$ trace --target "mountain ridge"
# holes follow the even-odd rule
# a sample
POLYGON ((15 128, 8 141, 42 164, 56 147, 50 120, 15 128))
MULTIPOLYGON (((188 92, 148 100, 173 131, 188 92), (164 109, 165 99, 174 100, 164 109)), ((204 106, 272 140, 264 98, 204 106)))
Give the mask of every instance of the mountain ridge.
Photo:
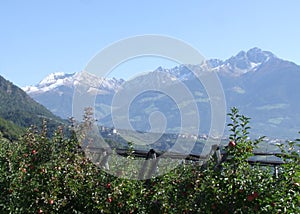
MULTIPOLYGON (((226 98, 227 106, 236 106, 240 108, 241 112, 253 118, 254 131, 259 135, 265 130, 267 135, 276 135, 281 132, 280 136, 291 136, 293 131, 296 134, 300 126, 300 119, 295 118, 299 115, 297 106, 300 106, 300 97, 297 92, 297 87, 300 83, 300 67, 292 62, 278 58, 275 54, 255 47, 247 51, 241 51, 235 55, 225 60, 215 59, 206 60, 203 64, 195 65, 190 65, 197 70, 216 72, 222 84, 226 98), (275 131, 270 131, 271 127, 275 131)), ((72 78, 79 73, 75 73, 58 80, 61 82, 58 87, 53 87, 47 91, 41 86, 40 92, 34 91, 30 91, 28 87, 24 88, 31 97, 48 107, 53 112, 65 118, 71 115, 74 84, 84 84, 83 82, 75 81, 69 85, 64 83, 68 78, 72 78)), ((98 117, 105 118, 105 125, 112 126, 110 112, 110 108, 113 96, 122 85, 125 80, 117 79, 106 79, 94 77, 89 77, 92 83, 87 83, 90 87, 90 93, 97 94, 95 109, 98 117)), ((187 65, 181 65, 171 68, 166 68, 158 67, 154 72, 167 74, 164 81, 172 81, 179 80, 185 83, 197 101, 198 108, 203 112, 202 118, 206 118, 209 113, 208 98, 203 87, 194 81, 195 77, 189 69, 187 65)), ((144 96, 151 101, 138 104, 140 108, 132 108, 137 112, 147 108, 149 112, 162 108, 165 102, 170 103, 154 97, 161 95, 149 94, 144 96), (148 106, 153 106, 153 101, 156 105, 152 109, 148 106)), ((134 121, 137 124, 146 119, 148 115, 138 115, 133 112, 133 118, 140 118, 140 122, 134 121)), ((147 130, 149 125, 145 124, 139 124, 138 127, 147 130)), ((171 111, 166 113, 171 117, 174 116, 171 111)), ((152 71, 144 79, 146 82, 152 71)), ((56 76, 64 77, 62 73, 56 76)), ((144 82, 142 77, 139 82, 144 82)))

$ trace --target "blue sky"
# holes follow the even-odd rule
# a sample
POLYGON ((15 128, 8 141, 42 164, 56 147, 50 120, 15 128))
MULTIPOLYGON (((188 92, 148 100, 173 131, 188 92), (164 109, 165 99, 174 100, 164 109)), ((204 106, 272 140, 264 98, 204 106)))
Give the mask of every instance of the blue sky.
MULTIPOLYGON (((180 39, 188 43, 197 49, 207 58, 215 58, 226 59, 240 51, 256 47, 271 51, 279 57, 300 64, 300 12, 300 0, 235 0, 219 1, 215 0, 171 1, 166 0, 162 1, 154 0, 148 1, 134 0, 119 1, 113 0, 109 1, 101 0, 62 0, 41 1, 25 0, 1 0, 0 5, 0 74, 19 86, 36 84, 47 75, 53 72, 63 72, 70 73, 81 71, 93 56, 111 43, 131 36, 147 34, 158 34, 165 35, 180 39)), ((161 64, 166 67, 172 64, 168 62, 159 60, 154 62, 150 60, 138 69, 154 69, 161 64)), ((124 72, 129 72, 130 66, 124 66, 124 72)))

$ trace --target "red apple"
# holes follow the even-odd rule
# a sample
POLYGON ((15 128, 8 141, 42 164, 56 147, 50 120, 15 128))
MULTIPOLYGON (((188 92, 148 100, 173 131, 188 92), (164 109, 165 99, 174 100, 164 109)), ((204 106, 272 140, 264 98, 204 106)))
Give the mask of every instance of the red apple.
POLYGON ((252 201, 254 200, 254 196, 252 195, 248 195, 247 198, 247 200, 251 202, 252 201))
POLYGON ((254 192, 253 195, 254 198, 257 198, 258 197, 258 193, 256 192, 254 192))
POLYGON ((230 141, 228 145, 228 146, 233 147, 237 146, 235 145, 237 144, 233 141, 230 141))
POLYGON ((107 188, 110 189, 111 185, 110 183, 107 183, 107 188))

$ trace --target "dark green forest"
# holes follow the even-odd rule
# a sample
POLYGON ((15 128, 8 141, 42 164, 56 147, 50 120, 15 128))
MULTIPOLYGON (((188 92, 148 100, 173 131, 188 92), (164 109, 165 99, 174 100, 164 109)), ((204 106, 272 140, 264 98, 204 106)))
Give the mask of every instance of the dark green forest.
POLYGON ((31 98, 21 89, 10 82, 6 80, 0 76, 0 130, 3 134, 5 136, 10 139, 15 139, 22 133, 24 133, 25 129, 32 125, 36 125, 38 127, 42 127, 43 120, 47 120, 48 125, 48 129, 52 132, 56 129, 57 126, 67 122, 54 115, 48 110, 43 106, 36 102, 31 98))

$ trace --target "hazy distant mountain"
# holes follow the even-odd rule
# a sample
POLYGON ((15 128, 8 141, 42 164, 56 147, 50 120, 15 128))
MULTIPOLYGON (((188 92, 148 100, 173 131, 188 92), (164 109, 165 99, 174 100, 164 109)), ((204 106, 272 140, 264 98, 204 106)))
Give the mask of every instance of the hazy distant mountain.
POLYGON ((29 96, 21 89, 16 86, 12 83, 6 80, 0 76, 0 118, 1 116, 0 125, 1 131, 5 132, 9 136, 16 137, 12 135, 21 130, 21 129, 15 126, 24 127, 28 127, 31 125, 41 125, 44 118, 48 121, 49 129, 53 128, 64 121, 56 116, 43 106, 35 101, 29 96), (11 134, 10 131, 14 131, 11 134), (10 130, 7 129, 10 127, 10 130))
MULTIPOLYGON (((256 48, 246 51, 242 51, 226 60, 212 59, 206 61, 200 65, 191 65, 195 70, 212 71, 217 73, 223 86, 226 98, 228 109, 233 106, 237 106, 242 113, 252 118, 251 123, 252 131, 257 135, 263 134, 272 137, 294 137, 300 129, 300 95, 298 87, 300 84, 300 67, 294 63, 277 58, 273 53, 256 48)), ((30 96, 45 106, 54 113, 65 118, 71 116, 74 83, 79 84, 84 84, 77 81, 78 73, 72 74, 54 73, 43 80, 37 85, 23 88, 30 96)), ((177 81, 185 84, 188 88, 196 101, 200 113, 201 123, 201 132, 207 133, 210 126, 210 106, 209 99, 201 83, 195 79, 195 75, 184 64, 173 68, 168 69, 160 67, 154 71, 130 81, 130 84, 144 85, 149 83, 149 79, 158 77, 165 84, 177 81)), ((149 126, 149 116, 154 112, 160 110, 166 115, 167 127, 169 131, 176 131, 180 123, 180 113, 177 105, 169 98, 160 93, 151 91, 140 94, 133 102, 130 110, 130 120, 133 126, 138 130, 147 131, 152 130, 149 126)), ((116 92, 120 89, 127 83, 120 79, 105 79, 90 76, 85 78, 85 84, 90 85, 94 85, 88 93, 97 93, 96 106, 96 112, 103 125, 113 126, 110 111, 111 101, 116 92)), ((180 105, 186 105, 186 103, 180 103, 180 105)))
POLYGON ((114 78, 107 80, 105 79, 87 75, 84 78, 84 83, 79 79, 83 78, 77 73, 70 74, 66 74, 59 72, 61 73, 53 73, 48 76, 35 86, 27 86, 22 89, 29 94, 33 98, 37 101, 45 106, 51 111, 55 114, 63 118, 68 118, 72 116, 72 102, 74 89, 74 85, 77 81, 80 84, 84 84, 93 86, 89 93, 97 93, 102 95, 102 104, 110 105, 111 99, 117 88, 121 85, 124 80, 118 80, 114 78), (95 87, 97 89, 95 92, 95 87))

